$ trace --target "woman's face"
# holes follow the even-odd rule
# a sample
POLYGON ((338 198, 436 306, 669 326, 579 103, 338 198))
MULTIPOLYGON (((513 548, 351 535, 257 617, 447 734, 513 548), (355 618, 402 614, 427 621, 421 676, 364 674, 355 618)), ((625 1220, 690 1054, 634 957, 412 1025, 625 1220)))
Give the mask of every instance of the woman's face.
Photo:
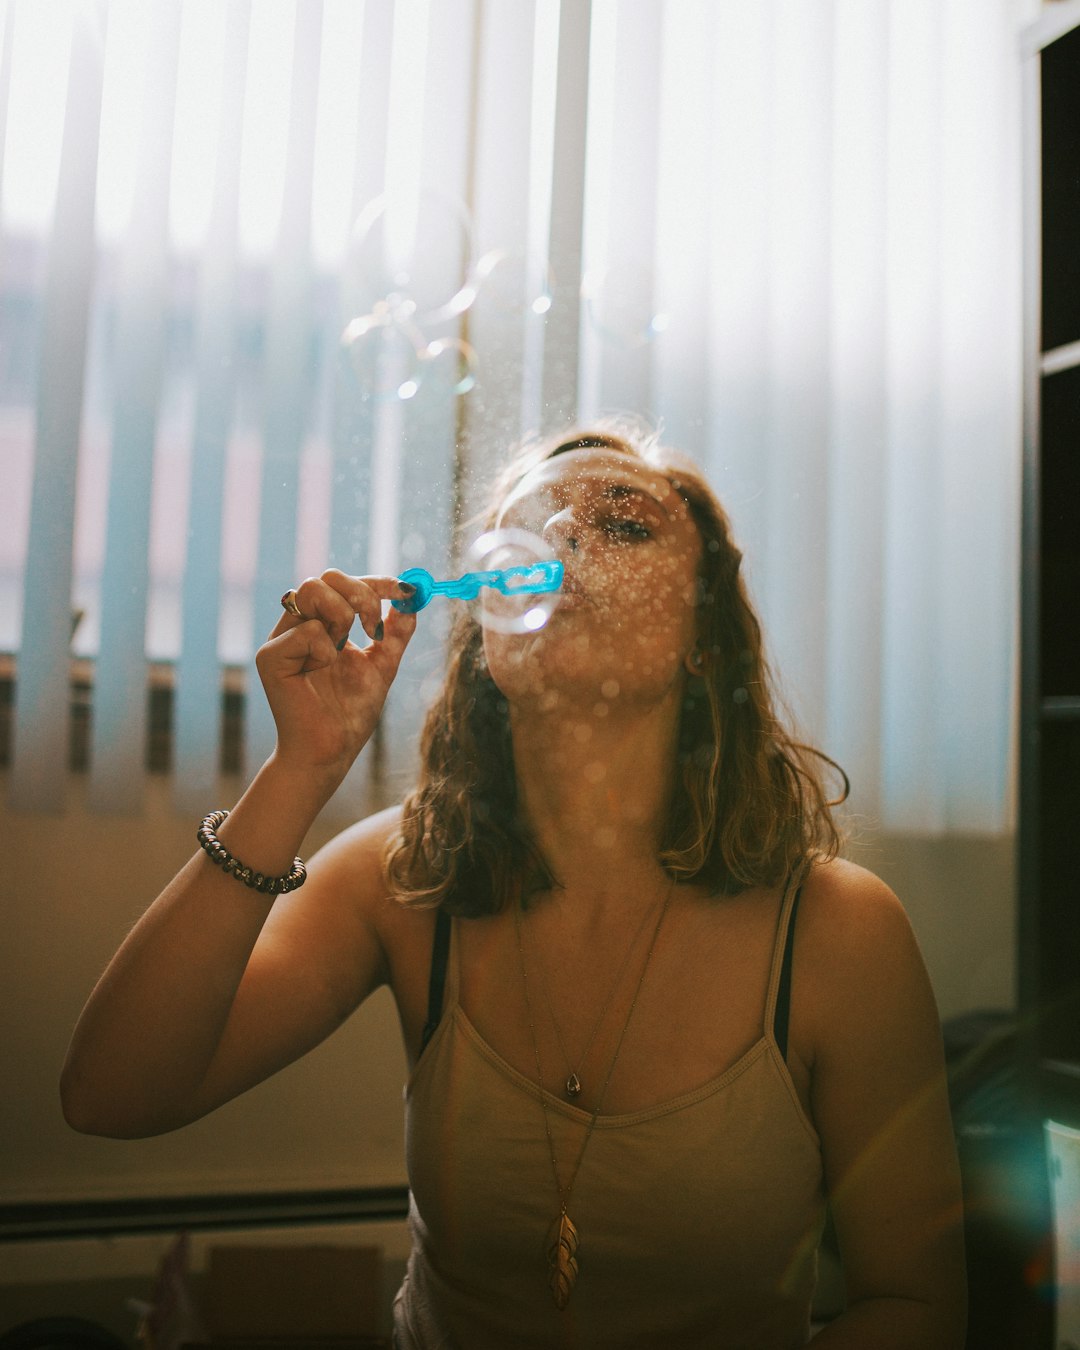
POLYGON ((537 700, 541 708, 587 699, 605 711, 618 700, 654 703, 681 680, 685 658, 695 643, 701 540, 686 504, 662 472, 633 457, 610 449, 584 449, 559 453, 528 473, 505 499, 495 529, 520 528, 542 537, 566 570, 559 604, 545 627, 535 633, 510 635, 485 629, 485 653, 493 677, 506 697, 537 700))

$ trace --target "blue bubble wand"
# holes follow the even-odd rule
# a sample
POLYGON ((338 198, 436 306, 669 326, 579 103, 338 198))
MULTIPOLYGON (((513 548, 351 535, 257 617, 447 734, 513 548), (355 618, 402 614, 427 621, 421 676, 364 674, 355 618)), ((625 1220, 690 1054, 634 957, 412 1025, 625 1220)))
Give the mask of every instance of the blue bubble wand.
POLYGON ((414 593, 407 598, 391 600, 392 607, 404 613, 415 613, 424 608, 437 594, 453 599, 474 600, 482 587, 487 587, 507 596, 556 592, 562 587, 564 576, 564 564, 556 559, 498 570, 472 571, 455 580, 436 581, 425 568, 409 568, 400 575, 399 580, 415 587, 414 593))

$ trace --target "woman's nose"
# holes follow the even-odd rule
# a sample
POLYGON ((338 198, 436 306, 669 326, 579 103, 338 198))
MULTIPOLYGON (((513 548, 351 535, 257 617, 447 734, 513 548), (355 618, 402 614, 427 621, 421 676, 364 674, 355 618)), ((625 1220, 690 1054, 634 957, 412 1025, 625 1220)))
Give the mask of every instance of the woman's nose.
POLYGON ((550 517, 543 526, 542 533, 545 540, 557 548, 563 547, 572 553, 577 551, 580 543, 580 527, 572 507, 568 507, 550 517))

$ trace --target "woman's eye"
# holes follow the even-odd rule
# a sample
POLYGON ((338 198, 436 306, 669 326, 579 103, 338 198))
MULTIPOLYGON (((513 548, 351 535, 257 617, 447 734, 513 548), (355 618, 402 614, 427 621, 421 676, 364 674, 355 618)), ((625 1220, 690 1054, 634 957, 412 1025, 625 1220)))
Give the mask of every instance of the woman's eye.
POLYGON ((633 541, 651 538, 651 532, 648 526, 639 520, 631 518, 624 519, 612 519, 605 522, 604 527, 605 532, 614 538, 633 541))

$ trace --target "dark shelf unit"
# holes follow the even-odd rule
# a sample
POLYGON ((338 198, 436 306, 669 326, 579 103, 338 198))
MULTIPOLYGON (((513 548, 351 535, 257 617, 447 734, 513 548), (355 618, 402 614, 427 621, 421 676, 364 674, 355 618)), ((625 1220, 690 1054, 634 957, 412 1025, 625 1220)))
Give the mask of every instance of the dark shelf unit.
POLYGON ((1021 637, 1019 845, 1019 1001, 1023 1064, 1033 1116, 1080 1127, 1080 132, 1080 11, 1070 5, 1072 24, 1044 25, 1031 50, 1027 129, 1027 310, 1021 637))

